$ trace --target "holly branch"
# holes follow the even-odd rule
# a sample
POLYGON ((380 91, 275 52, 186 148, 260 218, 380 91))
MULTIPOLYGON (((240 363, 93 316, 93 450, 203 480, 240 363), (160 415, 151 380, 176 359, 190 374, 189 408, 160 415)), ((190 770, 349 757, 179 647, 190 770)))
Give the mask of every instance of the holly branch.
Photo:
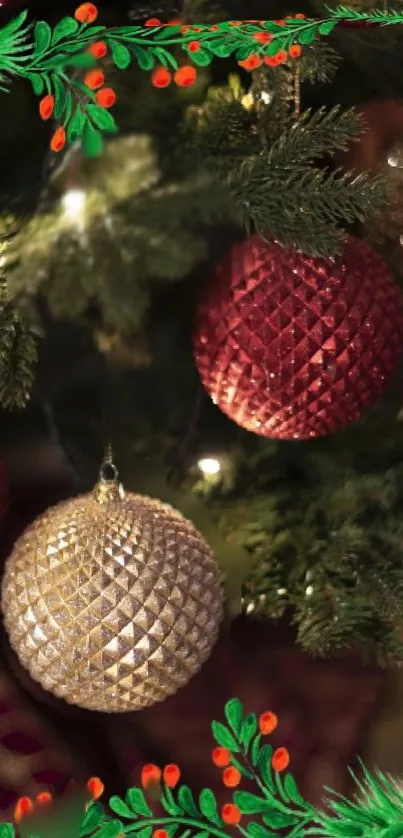
POLYGON ((194 65, 201 67, 207 66, 216 58, 234 57, 243 66, 251 70, 265 62, 272 66, 288 57, 298 58, 303 47, 312 44, 317 37, 327 36, 338 24, 386 26, 403 23, 403 15, 395 11, 376 10, 366 13, 340 6, 329 11, 329 17, 321 20, 306 19, 302 14, 276 21, 227 21, 214 24, 184 25, 178 20, 164 26, 158 18, 147 20, 144 26, 136 25, 110 28, 94 24, 98 16, 97 6, 86 1, 77 8, 74 17, 64 17, 53 29, 44 21, 38 21, 33 28, 27 24, 27 10, 0 29, 0 89, 4 91, 13 77, 25 78, 30 82, 35 94, 41 97, 40 114, 43 119, 54 118, 59 124, 52 138, 51 149, 59 152, 66 144, 82 138, 85 152, 89 155, 99 154, 103 145, 103 134, 115 132, 118 128, 109 110, 116 101, 115 91, 104 84, 106 78, 96 63, 109 52, 116 67, 124 71, 134 59, 144 71, 164 70, 155 86, 166 86, 173 72, 178 84, 185 86, 195 81, 194 65), (192 72, 182 66, 177 51, 180 47, 190 61, 192 72))
MULTIPOLYGON (((263 712, 258 719, 254 713, 245 714, 241 702, 233 698, 225 705, 225 723, 213 721, 212 730, 216 745, 212 752, 213 764, 221 770, 224 785, 229 790, 228 801, 219 809, 215 794, 209 789, 203 789, 196 798, 189 787, 180 783, 181 773, 177 764, 169 764, 162 770, 155 764, 144 765, 141 774, 141 788, 129 788, 124 800, 116 795, 109 800, 109 813, 99 801, 105 788, 99 778, 91 778, 86 787, 93 800, 88 806, 78 835, 72 833, 71 838, 122 838, 129 835, 138 838, 173 838, 178 834, 182 838, 230 838, 233 829, 245 838, 277 838, 281 835, 291 838, 304 838, 309 835, 325 838, 399 838, 403 833, 403 793, 393 779, 379 772, 374 777, 362 765, 363 779, 352 774, 358 790, 357 799, 351 801, 328 788, 327 809, 320 810, 305 800, 299 791, 293 775, 286 771, 291 759, 286 748, 261 743, 279 726, 277 716, 271 711, 263 712), (256 793, 239 790, 243 777, 256 785, 256 793), (158 801, 159 813, 154 814, 150 799, 158 801)), ((27 826, 36 806, 27 797, 17 802, 15 822, 27 826)), ((0 828, 0 838, 16 838, 14 824, 3 824, 0 828)), ((45 792, 40 795, 41 803, 51 804, 51 795, 45 792)), ((41 838, 38 822, 35 835, 29 832, 29 838, 41 838)), ((47 831, 52 826, 47 818, 47 831)))

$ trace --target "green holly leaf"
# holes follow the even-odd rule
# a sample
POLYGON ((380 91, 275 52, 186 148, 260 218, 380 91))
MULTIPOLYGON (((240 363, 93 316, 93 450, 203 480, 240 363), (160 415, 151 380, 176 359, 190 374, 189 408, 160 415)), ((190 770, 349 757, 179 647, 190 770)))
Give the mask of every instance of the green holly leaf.
POLYGON ((133 48, 133 51, 140 69, 145 71, 149 71, 153 69, 155 62, 154 54, 151 48, 144 48, 137 45, 133 48))
POLYGON ((201 49, 197 52, 188 53, 190 57, 194 64, 201 67, 210 65, 213 57, 211 52, 206 49, 201 49))
POLYGON ((213 735, 216 741, 219 745, 228 749, 236 753, 240 751, 240 748, 236 740, 228 729, 222 724, 213 720, 212 725, 212 729, 213 735))
POLYGON ((167 50, 161 47, 155 47, 154 51, 155 57, 159 63, 166 67, 166 68, 170 67, 174 70, 178 70, 178 62, 176 58, 167 50))
POLYGON ((41 75, 34 73, 26 73, 26 77, 30 82, 32 86, 33 90, 36 95, 41 95, 44 91, 45 87, 45 83, 43 78, 41 75))
POLYGON ((96 61, 95 57, 91 54, 87 52, 79 53, 64 58, 65 65, 80 68, 87 69, 91 69, 96 65, 96 61))
POLYGON ((134 834, 136 834, 136 838, 151 838, 153 832, 153 828, 148 826, 141 829, 134 834))
POLYGON ((182 815, 182 810, 176 801, 172 792, 168 787, 165 787, 164 794, 162 800, 164 806, 166 810, 172 815, 176 817, 182 815))
POLYGON ((292 774, 286 773, 284 780, 284 787, 291 801, 302 806, 306 806, 306 802, 302 796, 299 791, 295 780, 292 774))
POLYGON ((225 716, 228 723, 234 733, 236 737, 239 737, 242 725, 243 717, 243 706, 239 699, 235 698, 228 701, 225 706, 225 716))
POLYGON ((52 45, 56 44, 69 36, 73 35, 79 27, 78 22, 74 18, 70 17, 63 17, 57 24, 54 29, 53 34, 51 41, 52 45))
POLYGON ((216 824, 221 825, 222 822, 219 816, 218 812, 216 799, 214 793, 209 789, 203 789, 200 794, 199 799, 199 805, 201 813, 211 822, 216 824))
POLYGON ((271 760, 273 752, 273 748, 269 745, 265 745, 261 750, 259 755, 258 766, 261 777, 263 781, 266 786, 270 791, 274 792, 274 784, 272 775, 271 764, 271 760))
POLYGON ((275 833, 268 830, 259 823, 250 823, 247 827, 247 831, 251 838, 278 838, 278 833, 275 833))
POLYGON ((252 745, 251 752, 251 758, 252 764, 255 768, 258 764, 260 749, 261 736, 259 733, 255 738, 252 745))
POLYGON ((132 788, 127 791, 126 796, 126 802, 135 814, 144 816, 145 817, 152 817, 152 813, 153 814, 146 801, 143 793, 140 789, 136 788, 132 788))
POLYGON ((231 765, 238 769, 241 775, 249 779, 253 779, 254 775, 246 768, 232 755, 231 758, 231 765))
POLYGON ((241 743, 246 751, 247 753, 251 742, 257 731, 257 719, 255 713, 250 713, 246 718, 242 724, 240 736, 241 743))
POLYGON ((268 826, 274 829, 284 829, 291 826, 297 825, 300 821, 300 817, 296 814, 289 813, 289 814, 284 813, 273 810, 270 813, 263 816, 263 822, 268 826))
POLYGON ((243 791, 236 791, 234 794, 234 802, 239 808, 242 814, 253 814, 262 813, 267 808, 267 800, 264 800, 257 796, 251 793, 243 791))
POLYGON ((44 21, 38 21, 35 26, 34 31, 34 38, 35 44, 34 55, 38 55, 43 53, 47 50, 51 43, 52 31, 49 25, 44 21))
POLYGON ((322 23, 320 23, 319 28, 319 30, 318 30, 321 35, 326 36, 331 33, 331 32, 336 25, 337 21, 336 20, 332 20, 330 21, 326 21, 322 23))
POLYGON ((238 61, 242 61, 247 59, 250 55, 252 51, 252 49, 250 45, 246 45, 237 49, 235 56, 236 60, 238 61))
POLYGON ((199 816, 199 812, 195 803, 191 790, 186 785, 182 785, 179 790, 177 799, 179 804, 182 808, 184 812, 196 818, 199 816))
POLYGON ((89 121, 87 120, 84 126, 83 135, 83 149, 86 156, 91 157, 97 157, 103 152, 104 142, 102 134, 99 130, 93 128, 89 121))
POLYGON ((11 36, 19 32, 19 35, 23 34, 18 30, 22 30, 24 24, 27 18, 28 14, 28 10, 23 10, 17 17, 13 19, 7 24, 1 27, 0 32, 0 45, 7 43, 10 39, 11 36))
POLYGON ((299 43, 303 45, 308 45, 312 44, 315 39, 316 35, 316 30, 314 26, 310 26, 310 27, 298 33, 297 35, 299 43))
POLYGON ((227 41, 219 42, 218 40, 217 42, 211 41, 209 44, 209 49, 216 57, 223 58, 228 58, 233 54, 234 50, 234 44, 227 41))
POLYGON ((13 824, 9 823, 2 823, 4 824, 0 824, 0 838, 15 838, 15 830, 13 824))
MULTIPOLYGON (((86 813, 80 829, 79 838, 85 838, 93 832, 100 823, 104 815, 104 810, 102 805, 98 803, 92 803, 89 807, 86 813)), ((4 838, 2 837, 0 831, 0 838, 4 838)))
POLYGON ((66 103, 67 95, 67 91, 60 79, 56 74, 52 74, 51 80, 52 82, 55 99, 54 115, 57 120, 59 120, 64 111, 66 103))
POLYGON ((109 39, 108 44, 110 48, 112 58, 116 67, 122 70, 126 69, 130 65, 132 58, 131 53, 127 47, 120 43, 109 39))
POLYGON ((90 118, 95 124, 99 128, 103 131, 113 133, 118 130, 114 117, 108 110, 97 105, 89 104, 87 107, 87 113, 90 118))
POLYGON ((101 828, 97 833, 97 838, 118 838, 122 834, 123 826, 121 822, 117 820, 113 820, 101 827, 101 828))
POLYGON ((160 41, 169 40, 176 35, 180 34, 181 26, 182 25, 165 27, 159 31, 153 32, 153 41, 160 41))
POLYGON ((67 130, 67 137, 70 144, 82 136, 85 124, 86 124, 86 118, 85 114, 81 111, 81 107, 78 105, 75 112, 68 125, 67 130))
POLYGON ((110 809, 117 814, 121 816, 133 820, 133 811, 122 799, 117 796, 110 797, 109 805, 110 809))
POLYGON ((286 38, 274 38, 265 48, 265 55, 269 56, 273 56, 279 51, 286 47, 286 38))

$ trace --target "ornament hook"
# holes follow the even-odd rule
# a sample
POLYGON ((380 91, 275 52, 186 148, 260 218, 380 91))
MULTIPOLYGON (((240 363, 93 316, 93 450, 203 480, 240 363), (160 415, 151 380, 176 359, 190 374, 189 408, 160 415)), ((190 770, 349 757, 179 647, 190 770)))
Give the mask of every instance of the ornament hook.
POLYGON ((119 476, 119 472, 113 461, 113 451, 111 443, 108 443, 106 447, 105 452, 104 459, 100 468, 99 475, 99 479, 101 483, 117 483, 119 476))
POLYGON ((99 481, 95 487, 94 492, 95 498, 97 502, 103 504, 113 502, 113 503, 121 501, 124 497, 123 487, 119 482, 119 472, 113 461, 112 447, 109 443, 106 448, 104 459, 100 468, 99 475, 99 481))

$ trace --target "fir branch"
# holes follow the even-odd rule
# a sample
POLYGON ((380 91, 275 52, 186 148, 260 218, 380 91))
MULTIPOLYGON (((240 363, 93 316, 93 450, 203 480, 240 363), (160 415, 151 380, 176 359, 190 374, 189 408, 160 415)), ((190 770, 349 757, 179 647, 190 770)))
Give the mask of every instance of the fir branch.
POLYGON ((328 173, 319 169, 290 162, 281 164, 281 155, 276 155, 272 149, 269 155, 270 162, 263 156, 246 161, 228 177, 227 183, 237 205, 243 210, 246 224, 249 220, 263 237, 272 236, 286 246, 293 247, 315 256, 328 256, 336 253, 344 238, 344 232, 338 228, 338 221, 350 222, 363 218, 376 201, 380 201, 380 190, 378 181, 371 181, 363 175, 341 174, 337 172, 328 173))
POLYGON ((33 384, 37 359, 37 351, 36 340, 32 332, 25 327, 9 303, 5 303, 0 310, 0 405, 3 409, 10 410, 17 408, 23 408, 29 400, 33 384))
POLYGON ((341 63, 341 56, 324 40, 317 40, 314 45, 308 47, 303 50, 300 60, 301 76, 304 82, 315 83, 326 83, 332 81, 341 63))
POLYGON ((272 165, 282 164, 286 167, 288 159, 294 163, 314 161, 327 155, 332 155, 339 150, 347 150, 353 141, 358 141, 364 129, 363 120, 354 108, 344 110, 338 105, 329 110, 323 107, 315 111, 309 110, 304 111, 296 121, 289 120, 287 128, 278 139, 270 152, 269 161, 272 165))

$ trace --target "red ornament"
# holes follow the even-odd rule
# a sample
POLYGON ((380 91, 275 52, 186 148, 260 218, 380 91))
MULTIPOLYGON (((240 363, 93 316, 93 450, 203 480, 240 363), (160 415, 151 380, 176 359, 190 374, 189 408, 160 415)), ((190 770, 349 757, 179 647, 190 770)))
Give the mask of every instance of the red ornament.
POLYGON ((342 428, 359 417, 379 397, 396 368, 403 346, 403 297, 384 264, 364 242, 349 236, 342 257, 332 259, 316 258, 284 249, 277 243, 267 244, 258 235, 236 245, 220 265, 208 287, 199 307, 193 343, 197 368, 206 390, 221 410, 235 422, 247 430, 262 436, 283 439, 304 439, 326 435, 342 428))

